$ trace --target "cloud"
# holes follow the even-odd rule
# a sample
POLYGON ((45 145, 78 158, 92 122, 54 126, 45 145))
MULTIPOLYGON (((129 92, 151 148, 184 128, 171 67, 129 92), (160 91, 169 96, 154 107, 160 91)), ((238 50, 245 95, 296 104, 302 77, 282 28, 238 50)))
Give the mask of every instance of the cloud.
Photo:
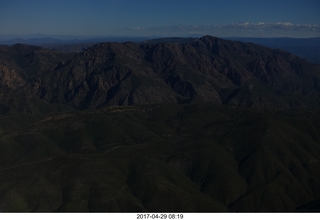
POLYGON ((264 23, 266 22, 253 23, 245 22, 243 23, 236 23, 232 24, 222 27, 224 29, 228 29, 232 32, 241 31, 244 35, 256 37, 320 37, 320 29, 319 25, 303 24, 295 24, 288 22, 264 23))
POLYGON ((246 22, 241 22, 239 23, 234 23, 227 25, 220 26, 210 25, 178 25, 158 27, 146 28, 140 28, 138 27, 127 29, 133 32, 131 34, 147 35, 160 36, 165 36, 169 37, 172 36, 181 37, 192 36, 213 35, 219 37, 228 37, 232 36, 243 37, 320 37, 320 25, 304 24, 295 24, 288 22, 280 22, 272 23, 260 22, 256 23, 246 22))

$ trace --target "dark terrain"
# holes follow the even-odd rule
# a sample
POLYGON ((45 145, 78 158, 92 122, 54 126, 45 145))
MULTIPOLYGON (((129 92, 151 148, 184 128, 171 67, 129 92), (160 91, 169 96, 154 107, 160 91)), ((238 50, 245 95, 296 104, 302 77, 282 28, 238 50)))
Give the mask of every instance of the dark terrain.
POLYGON ((157 212, 216 212, 319 211, 320 185, 320 65, 310 63, 288 52, 270 49, 256 44, 231 41, 208 36, 198 39, 170 42, 147 41, 143 43, 99 43, 81 52, 64 53, 39 47, 20 44, 0 47, 0 211, 8 212, 66 212, 86 212, 91 211, 114 212, 140 211, 157 212))

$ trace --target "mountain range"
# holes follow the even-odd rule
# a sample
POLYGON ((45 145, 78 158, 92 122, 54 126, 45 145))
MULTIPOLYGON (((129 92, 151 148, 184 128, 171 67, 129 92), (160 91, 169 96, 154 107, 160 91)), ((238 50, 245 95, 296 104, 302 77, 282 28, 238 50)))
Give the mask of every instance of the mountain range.
POLYGON ((209 212, 234 211, 238 212, 273 211, 302 211, 319 210, 320 188, 320 65, 308 62, 288 52, 251 43, 227 40, 210 36, 205 36, 198 39, 155 40, 136 43, 132 42, 116 43, 105 42, 96 44, 80 52, 61 52, 40 47, 21 44, 0 46, 0 129, 0 211, 85 212, 89 211, 116 212, 132 211, 167 212, 209 212))
MULTIPOLYGON (((320 69, 319 65, 311 64, 296 56, 280 50, 273 50, 253 44, 223 40, 219 38, 206 36, 191 43, 181 45, 166 43, 151 44, 121 43, 102 43, 95 45, 80 53, 70 54, 55 52, 40 47, 23 45, 5 46, 0 46, 1 66, 1 88, 3 94, 9 93, 0 100, 5 109, 15 110, 19 108, 18 103, 10 101, 9 97, 12 92, 16 98, 26 99, 26 94, 48 105, 58 103, 77 109, 95 109, 112 105, 126 105, 149 104, 168 102, 185 103, 208 102, 238 106, 270 107, 284 109, 299 107, 319 107, 319 73, 320 69), (16 95, 21 92, 21 96, 16 95)), ((25 108, 33 109, 26 105, 25 108)))
MULTIPOLYGON (((53 50, 65 52, 81 52, 97 43, 106 42, 124 42, 151 43, 155 44, 156 43, 163 42, 178 44, 190 43, 191 42, 199 39, 199 37, 190 37, 186 38, 180 37, 175 37, 159 38, 148 36, 150 37, 125 37, 117 36, 102 37, 80 38, 76 36, 56 36, 52 37, 48 36, 37 36, 20 36, 20 38, 12 36, 10 40, 2 40, 0 35, 0 44, 5 45, 24 44, 44 47, 53 50)), ((310 38, 291 38, 285 37, 271 38, 255 37, 257 38, 241 37, 226 37, 223 39, 253 43, 275 49, 279 49, 287 51, 307 60, 307 61, 320 64, 320 37, 310 38)))

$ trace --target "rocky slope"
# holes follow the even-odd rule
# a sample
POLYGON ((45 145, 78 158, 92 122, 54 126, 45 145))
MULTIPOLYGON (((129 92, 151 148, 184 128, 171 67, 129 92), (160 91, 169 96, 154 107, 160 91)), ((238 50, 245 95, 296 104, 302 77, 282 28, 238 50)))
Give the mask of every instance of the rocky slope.
MULTIPOLYGON (((7 90, 22 91, 49 104, 54 103, 64 104, 76 109, 99 108, 112 105, 126 105, 147 104, 168 102, 189 103, 206 101, 241 106, 284 108, 319 106, 320 82, 320 66, 309 63, 293 55, 283 51, 273 50, 257 45, 223 40, 215 37, 205 36, 194 42, 179 45, 167 43, 148 44, 122 43, 100 43, 80 53, 72 54, 64 54, 33 46, 17 45, 10 47, 4 46, 0 47, 1 90, 7 90)), ((5 100, 1 100, 4 106, 17 109, 5 100)))

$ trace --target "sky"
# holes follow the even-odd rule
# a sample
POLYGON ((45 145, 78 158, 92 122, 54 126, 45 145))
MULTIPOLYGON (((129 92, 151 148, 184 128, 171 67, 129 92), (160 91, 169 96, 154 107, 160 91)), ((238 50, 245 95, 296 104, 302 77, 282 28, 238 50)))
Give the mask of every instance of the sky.
POLYGON ((182 36, 203 35, 207 34, 219 36, 280 36, 309 37, 320 36, 320 0, 314 0, 199 0, 0 0, 0 35, 32 35, 36 34, 51 35, 98 36, 144 36, 148 35, 161 36, 182 36))

